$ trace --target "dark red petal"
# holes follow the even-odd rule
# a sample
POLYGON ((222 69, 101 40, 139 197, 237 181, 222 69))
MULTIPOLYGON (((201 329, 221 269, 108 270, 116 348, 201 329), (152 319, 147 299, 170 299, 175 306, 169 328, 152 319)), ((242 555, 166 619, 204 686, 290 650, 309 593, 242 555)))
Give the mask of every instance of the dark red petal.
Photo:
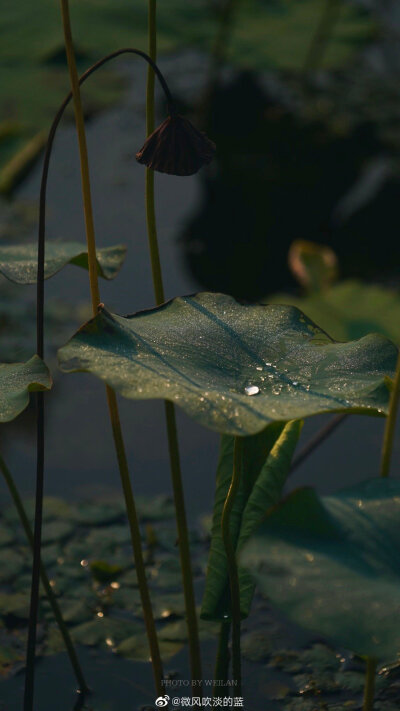
POLYGON ((180 116, 170 116, 149 136, 141 150, 136 154, 136 158, 139 162, 156 171, 181 176, 191 175, 195 173, 203 166, 210 163, 215 153, 215 145, 207 138, 205 134, 197 130, 189 120, 180 116))

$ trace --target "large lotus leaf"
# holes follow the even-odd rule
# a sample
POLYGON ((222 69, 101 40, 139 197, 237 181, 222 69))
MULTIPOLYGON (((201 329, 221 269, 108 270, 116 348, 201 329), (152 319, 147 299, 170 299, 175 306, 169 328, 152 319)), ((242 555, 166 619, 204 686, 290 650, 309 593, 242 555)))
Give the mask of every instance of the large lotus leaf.
POLYGON ((29 393, 33 391, 44 390, 48 390, 52 387, 52 382, 50 374, 46 365, 39 357, 35 355, 30 360, 25 363, 14 363, 8 364, 0 363, 0 422, 7 422, 12 420, 20 414, 27 406, 29 402, 29 393))
MULTIPOLYGON (((210 550, 208 561, 205 591, 203 597, 201 615, 203 619, 223 619, 230 613, 230 601, 228 572, 226 555, 222 537, 221 525, 223 509, 232 479, 234 452, 234 437, 230 435, 222 435, 221 440, 219 458, 217 468, 215 496, 214 503, 210 550)), ((239 536, 243 513, 259 474, 273 446, 284 428, 284 423, 276 422, 269 425, 258 434, 245 437, 242 444, 243 449, 241 479, 239 489, 235 498, 230 518, 230 530, 233 543, 236 547, 239 536)), ((244 611, 242 602, 242 613, 245 617, 248 611, 244 611)))
MULTIPOLYGON (((25 243, 27 244, 0 245, 0 272, 10 280, 20 284, 32 284, 37 282, 37 258, 38 248, 37 243, 25 243)), ((47 241, 45 251, 45 279, 50 278, 68 264, 73 264, 88 269, 88 261, 87 248, 85 244, 74 242, 55 242, 47 241)), ((122 245, 114 246, 97 250, 97 263, 98 273, 101 277, 110 280, 116 277, 123 263, 126 253, 126 247, 122 245)))
POLYGON ((345 341, 358 338, 373 332, 380 333, 400 345, 400 292, 382 286, 365 284, 354 280, 349 280, 341 282, 326 290, 303 297, 298 297, 286 294, 277 294, 267 300, 271 303, 288 304, 300 308, 306 315, 317 323, 334 338, 341 341, 345 341))
POLYGON ((223 433, 243 435, 256 434, 273 420, 298 419, 324 411, 375 414, 387 412, 389 394, 385 381, 385 375, 393 376, 398 351, 392 343, 376 334, 350 343, 336 343, 296 308, 284 306, 241 305, 231 297, 222 294, 202 293, 196 295, 176 298, 157 308, 124 317, 112 314, 102 307, 96 317, 83 326, 59 353, 60 367, 65 372, 85 371, 93 373, 126 397, 136 399, 163 398, 174 402, 201 424, 223 433))
POLYGON ((251 573, 263 592, 294 621, 312 632, 326 636, 337 644, 361 654, 387 659, 395 659, 400 648, 400 481, 375 479, 320 499, 312 489, 301 489, 294 492, 281 504, 272 510, 260 530, 242 549, 240 561, 251 573))

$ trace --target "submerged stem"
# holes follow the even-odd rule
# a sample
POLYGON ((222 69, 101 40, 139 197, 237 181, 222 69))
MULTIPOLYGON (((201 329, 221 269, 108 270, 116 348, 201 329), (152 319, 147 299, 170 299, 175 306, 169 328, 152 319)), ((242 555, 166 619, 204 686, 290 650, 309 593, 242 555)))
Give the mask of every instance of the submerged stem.
POLYGON ((364 693, 363 707, 363 711, 373 711, 375 691, 375 679, 377 663, 375 659, 367 656, 366 663, 366 675, 364 693))
POLYGON ((236 684, 235 691, 238 696, 241 696, 241 644, 240 640, 241 630, 240 592, 237 561, 235 548, 232 539, 230 525, 231 513, 240 484, 242 465, 242 457, 243 445, 241 437, 235 437, 234 448, 234 455, 232 479, 223 510, 221 526, 222 526, 222 537, 227 559, 231 598, 232 634, 232 657, 233 677, 236 684))
POLYGON ((399 403, 400 391, 400 355, 399 353, 395 375, 390 397, 389 412, 386 420, 382 452, 380 473, 381 477, 388 477, 389 473, 392 453, 396 421, 399 403))
POLYGON ((221 623, 220 630, 217 653, 214 675, 214 679, 216 683, 213 688, 213 696, 216 697, 220 695, 221 691, 221 682, 227 682, 228 677, 230 656, 229 651, 229 641, 231 626, 230 620, 223 620, 221 623))
POLYGON ((33 555, 28 632, 26 659, 26 668, 24 690, 24 711, 33 711, 35 670, 36 637, 39 599, 41 557, 42 524, 44 479, 44 392, 38 392, 36 396, 37 422, 37 433, 36 450, 37 454, 36 471, 35 510, 33 541, 33 555))
MULTIPOLYGON (((124 492, 134 554, 139 587, 140 591, 157 693, 161 694, 163 690, 162 685, 163 672, 157 636, 145 571, 141 542, 140 530, 131 485, 116 396, 113 390, 107 386, 106 390, 111 423, 123 490, 124 492)), ((90 286, 93 312, 95 316, 100 299, 98 282, 93 214, 90 187, 89 168, 84 121, 80 93, 79 80, 76 67, 70 22, 68 0, 61 0, 65 40, 77 129, 80 155, 82 187, 87 241, 90 286)))
MULTIPOLYGON (((88 693, 89 689, 87 685, 73 644, 67 627, 64 620, 56 598, 49 581, 44 565, 40 563, 40 575, 43 587, 45 591, 61 634, 74 672, 77 680, 79 691, 83 694, 88 693)), ((5 480, 19 517, 30 547, 33 549, 34 545, 34 536, 24 507, 19 493, 12 476, 2 456, 0 454, 0 468, 5 480)))
MULTIPOLYGON (((189 648, 192 680, 200 680, 202 677, 200 648, 190 552, 189 539, 180 462, 179 449, 174 405, 166 400, 165 408, 171 475, 173 488, 182 575, 189 643, 189 648)), ((165 301, 156 225, 154 187, 154 172, 146 167, 145 182, 145 196, 147 231, 151 263, 153 284, 156 304, 159 305, 165 301)), ((153 131, 155 106, 154 91, 154 72, 151 66, 148 67, 146 98, 146 124, 147 136, 153 131)), ((148 53, 154 63, 156 59, 156 0, 148 0, 148 53)), ((199 689, 195 692, 199 696, 199 689)))

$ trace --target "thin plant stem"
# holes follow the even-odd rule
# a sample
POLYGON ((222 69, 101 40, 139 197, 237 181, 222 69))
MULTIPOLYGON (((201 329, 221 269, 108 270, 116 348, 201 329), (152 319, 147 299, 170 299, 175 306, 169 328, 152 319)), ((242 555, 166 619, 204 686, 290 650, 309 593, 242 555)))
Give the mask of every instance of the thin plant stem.
MULTIPOLYGON (((174 405, 170 402, 164 401, 169 449, 170 467, 171 471, 178 537, 178 542, 183 583, 183 587, 189 643, 189 651, 192 680, 198 681, 202 679, 201 660, 197 617, 193 581, 192 566, 190 553, 189 538, 181 473, 175 411, 174 405)), ((201 696, 201 687, 193 687, 197 696, 201 696)))
POLYGON ((303 72, 307 74, 321 66, 322 61, 337 21, 339 17, 342 3, 342 0, 324 0, 324 7, 315 31, 308 49, 304 63, 303 72))
POLYGON ((240 0, 224 0, 221 9, 219 13, 217 30, 213 45, 211 50, 210 63, 208 71, 208 86, 212 88, 215 84, 218 78, 218 73, 224 61, 227 49, 229 34, 232 28, 236 8, 240 0))
MULTIPOLYGON (((40 576, 42 584, 48 599, 61 634, 78 684, 78 689, 83 695, 89 692, 75 649, 68 630, 46 572, 44 565, 40 563, 40 576)), ((29 544, 32 550, 34 545, 34 538, 30 523, 20 496, 11 473, 8 468, 2 456, 0 454, 0 468, 8 488, 29 544)))
MULTIPOLYGON (((111 424, 123 490, 124 492, 134 554, 138 581, 149 645, 155 683, 157 693, 161 694, 163 690, 162 684, 163 672, 158 640, 147 582, 142 550, 139 524, 131 485, 116 396, 113 390, 107 385, 106 391, 111 424)), ((88 253, 90 287, 93 311, 96 315, 100 299, 98 283, 94 226, 91 196, 88 158, 84 120, 80 95, 80 90, 72 39, 68 0, 61 0, 65 41, 75 113, 81 165, 81 175, 88 253)))
POLYGON ((203 118, 203 122, 207 122, 210 118, 211 105, 213 96, 217 87, 221 68, 225 60, 226 56, 230 33, 234 22, 235 13, 239 0, 224 0, 222 5, 218 13, 216 34, 211 49, 201 104, 201 111, 203 118))
MULTIPOLYGON (((180 462, 179 449, 174 405, 165 400, 165 409, 170 465, 178 534, 179 546, 189 643, 189 649, 192 680, 198 680, 202 679, 200 646, 198 628, 188 530, 180 462)), ((154 172, 147 168, 145 178, 145 198, 147 230, 155 299, 158 306, 165 300, 156 225, 154 186, 154 172)), ((146 98, 146 128, 148 136, 154 129, 155 102, 154 91, 154 72, 151 66, 148 67, 146 98)), ((156 62, 156 0, 148 0, 148 53, 152 60, 156 62)))
POLYGON ((341 413, 331 418, 328 423, 318 430, 314 436, 308 441, 293 460, 290 473, 293 473, 317 448, 336 430, 338 426, 344 422, 348 415, 344 413, 341 413))
MULTIPOLYGON (((41 517, 38 513, 38 507, 41 507, 41 497, 38 492, 43 493, 44 449, 44 394, 40 391, 37 395, 37 469, 36 477, 38 482, 35 512, 35 522, 33 568, 32 579, 35 573, 34 591, 37 589, 37 597, 32 599, 29 622, 27 654, 27 669, 25 681, 25 703, 24 710, 29 711, 32 707, 36 625, 37 613, 38 588, 40 552, 40 540, 37 535, 41 530, 41 517)), ((55 137, 59 125, 65 110, 72 98, 72 92, 69 92, 61 104, 53 120, 49 133, 45 149, 40 188, 39 211, 37 289, 37 353, 42 359, 44 355, 44 280, 46 217, 46 198, 50 160, 55 137)), ((165 94, 169 112, 173 112, 173 101, 167 84, 161 72, 146 53, 135 48, 122 48, 111 53, 102 58, 90 67, 79 79, 79 84, 83 83, 96 71, 108 62, 124 54, 134 55, 143 58, 154 70, 165 94)))
POLYGON ((231 599, 232 635, 232 662, 233 678, 236 683, 235 691, 238 696, 241 696, 241 644, 240 640, 241 632, 241 623, 240 592, 237 561, 235 547, 232 540, 230 524, 231 518, 231 514, 239 487, 241 478, 243 445, 241 437, 235 437, 234 447, 233 470, 231 483, 223 509, 221 526, 222 528, 222 537, 227 560, 231 599))
POLYGON ((230 657, 229 650, 229 642, 231 626, 230 620, 223 620, 221 623, 220 630, 217 653, 214 675, 214 679, 217 683, 213 688, 213 696, 216 697, 220 694, 221 690, 220 682, 227 682, 228 677, 230 657))
POLYGON ((399 404, 400 388, 400 354, 399 354, 396 366, 396 371, 390 397, 389 410, 385 425, 380 472, 381 477, 389 477, 390 468, 393 446, 396 422, 399 404))
POLYGON ((95 236, 90 181, 88 154, 79 83, 72 37, 68 0, 61 0, 61 4, 65 45, 70 78, 79 148, 85 225, 88 253, 88 261, 91 297, 93 313, 96 314, 100 299, 97 268, 95 236))
POLYGON ((375 659, 367 656, 366 661, 366 673, 364 693, 363 707, 363 711, 373 711, 375 691, 375 680, 377 663, 375 659))
POLYGON ((24 711, 33 711, 34 693, 36 640, 39 597, 41 554, 43 503, 44 479, 44 401, 43 392, 38 392, 36 396, 36 410, 37 432, 36 450, 37 454, 36 469, 35 510, 33 541, 33 553, 31 587, 26 660, 26 668, 24 688, 24 711))

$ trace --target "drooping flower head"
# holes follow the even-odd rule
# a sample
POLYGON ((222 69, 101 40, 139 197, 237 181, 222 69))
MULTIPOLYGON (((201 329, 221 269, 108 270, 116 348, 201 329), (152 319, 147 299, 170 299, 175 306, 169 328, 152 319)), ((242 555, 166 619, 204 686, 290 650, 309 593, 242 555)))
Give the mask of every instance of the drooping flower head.
POLYGON ((215 144, 202 132, 195 128, 191 122, 178 114, 172 113, 147 139, 142 148, 136 155, 138 162, 156 171, 173 175, 186 176, 194 174, 202 167, 210 163, 215 153, 215 144))

